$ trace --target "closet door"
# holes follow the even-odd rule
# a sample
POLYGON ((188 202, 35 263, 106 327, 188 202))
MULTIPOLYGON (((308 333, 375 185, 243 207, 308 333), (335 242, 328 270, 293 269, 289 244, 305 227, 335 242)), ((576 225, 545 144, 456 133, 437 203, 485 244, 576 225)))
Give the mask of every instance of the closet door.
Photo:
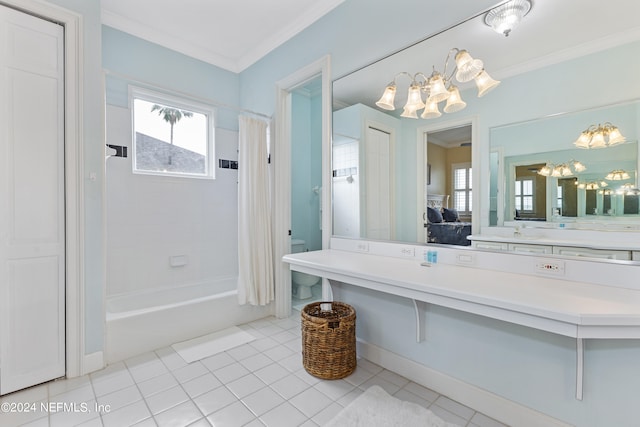
POLYGON ((0 395, 63 376, 65 372, 65 313, 64 146, 63 30, 61 26, 0 5, 0 395))

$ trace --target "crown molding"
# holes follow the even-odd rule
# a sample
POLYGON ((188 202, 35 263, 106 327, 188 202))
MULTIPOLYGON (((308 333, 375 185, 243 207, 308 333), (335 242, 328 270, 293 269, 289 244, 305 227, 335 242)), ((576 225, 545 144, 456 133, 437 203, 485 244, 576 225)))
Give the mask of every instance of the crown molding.
POLYGON ((110 11, 102 9, 102 24, 133 35, 140 38, 229 71, 236 73, 241 72, 296 35, 346 0, 326 0, 321 2, 317 2, 315 6, 294 20, 290 25, 284 26, 281 30, 257 44, 245 53, 235 58, 221 55, 209 49, 199 46, 175 36, 158 30, 110 11))
POLYGON ((502 79, 514 76, 545 67, 581 57, 626 44, 632 42, 640 40, 640 27, 613 34, 575 46, 557 51, 516 65, 497 70, 493 74, 498 78, 502 79))

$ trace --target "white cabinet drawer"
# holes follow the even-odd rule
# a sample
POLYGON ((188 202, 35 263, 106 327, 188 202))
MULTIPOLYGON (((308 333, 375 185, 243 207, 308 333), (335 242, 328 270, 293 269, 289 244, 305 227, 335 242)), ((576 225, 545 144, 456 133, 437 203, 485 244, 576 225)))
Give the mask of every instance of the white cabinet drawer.
POLYGON ((631 251, 604 250, 574 247, 554 246, 553 251, 554 254, 582 257, 599 258, 606 259, 627 260, 631 259, 631 251))
POLYGON ((633 251, 632 254, 632 260, 636 261, 640 261, 640 251, 633 251))
POLYGON ((472 243, 472 247, 479 249, 497 251, 509 251, 509 246, 507 242, 482 241, 474 240, 472 243))
POLYGON ((529 244, 515 243, 509 243, 508 248, 509 246, 509 251, 518 253, 541 254, 553 254, 553 247, 546 245, 529 244))

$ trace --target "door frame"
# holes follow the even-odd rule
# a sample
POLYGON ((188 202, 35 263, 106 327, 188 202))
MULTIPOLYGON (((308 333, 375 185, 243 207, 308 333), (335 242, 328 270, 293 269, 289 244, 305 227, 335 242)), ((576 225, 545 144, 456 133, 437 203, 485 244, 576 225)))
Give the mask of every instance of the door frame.
POLYGON ((476 234, 480 229, 480 198, 477 196, 480 191, 480 172, 481 168, 480 149, 478 142, 478 116, 475 115, 453 120, 441 121, 431 124, 423 126, 417 128, 416 147, 416 176, 419 181, 416 192, 417 208, 416 216, 417 220, 417 234, 420 243, 425 243, 424 225, 426 220, 426 213, 424 208, 426 205, 424 184, 427 178, 426 174, 428 133, 431 133, 459 127, 467 125, 471 125, 472 168, 477 171, 472 176, 472 188, 475 189, 476 195, 472 199, 472 230, 476 230, 476 234))
POLYGON ((41 18, 59 23, 64 27, 65 70, 64 81, 65 110, 64 127, 65 139, 64 143, 65 151, 64 167, 65 183, 65 241, 66 275, 65 317, 66 377, 77 377, 102 366, 102 360, 87 363, 88 357, 84 354, 85 334, 84 320, 85 316, 84 295, 84 200, 82 135, 83 125, 82 97, 83 93, 83 49, 82 36, 83 20, 81 15, 57 6, 35 0, 0 0, 3 5, 41 18))
MULTIPOLYGON (((328 248, 332 230, 331 205, 331 99, 330 56, 326 55, 318 60, 302 68, 285 78, 276 82, 276 101, 274 167, 274 225, 275 315, 280 318, 287 317, 291 314, 291 278, 289 266, 281 260, 283 256, 290 253, 291 202, 291 93, 311 80, 320 77, 322 89, 321 99, 322 125, 322 184, 323 190, 321 194, 322 218, 322 249, 328 248)), ((323 279, 323 295, 325 287, 327 279, 323 279)))

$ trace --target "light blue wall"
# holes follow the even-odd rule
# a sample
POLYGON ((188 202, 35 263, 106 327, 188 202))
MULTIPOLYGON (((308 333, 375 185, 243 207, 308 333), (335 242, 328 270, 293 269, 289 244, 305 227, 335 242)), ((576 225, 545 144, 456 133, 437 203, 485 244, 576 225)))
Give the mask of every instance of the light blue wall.
POLYGON ((322 136, 320 107, 321 109, 321 96, 317 94, 312 94, 293 92, 292 97, 292 145, 291 149, 292 199, 292 238, 305 240, 307 250, 316 250, 322 248, 319 208, 320 196, 311 189, 321 186, 321 169, 322 165, 321 148, 322 136))
MULTIPOLYGON (((102 49, 103 68, 107 71, 106 88, 106 100, 108 104, 124 107, 128 106, 128 84, 136 85, 169 93, 184 94, 196 100, 201 100, 210 104, 235 106, 239 106, 239 79, 238 75, 149 42, 107 26, 102 26, 102 49)), ((226 129, 238 130, 237 111, 221 107, 216 110, 216 125, 226 129)))

